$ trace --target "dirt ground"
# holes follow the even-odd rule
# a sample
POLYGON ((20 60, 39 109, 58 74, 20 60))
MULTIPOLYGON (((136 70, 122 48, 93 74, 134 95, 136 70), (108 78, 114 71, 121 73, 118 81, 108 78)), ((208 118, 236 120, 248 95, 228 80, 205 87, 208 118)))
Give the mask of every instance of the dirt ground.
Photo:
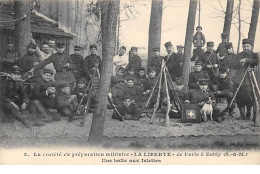
MULTIPOLYGON (((163 148, 225 148, 231 148, 260 149, 260 129, 253 126, 253 120, 235 120, 239 116, 237 108, 235 117, 227 116, 225 120, 221 123, 210 121, 197 124, 183 123, 176 119, 170 119, 170 127, 165 127, 159 123, 159 118, 157 118, 155 124, 149 124, 149 117, 143 117, 138 121, 126 120, 122 122, 120 121, 111 119, 112 110, 108 110, 107 117, 105 125, 103 146, 107 148, 154 148, 158 149, 163 148)), ((5 148, 26 147, 38 147, 61 146, 87 146, 87 140, 91 125, 92 118, 92 114, 88 114, 84 128, 79 126, 79 119, 69 123, 65 117, 60 121, 49 123, 41 127, 34 127, 32 132, 24 127, 21 123, 17 122, 13 123, 2 123, 0 127, 0 146, 5 148)))

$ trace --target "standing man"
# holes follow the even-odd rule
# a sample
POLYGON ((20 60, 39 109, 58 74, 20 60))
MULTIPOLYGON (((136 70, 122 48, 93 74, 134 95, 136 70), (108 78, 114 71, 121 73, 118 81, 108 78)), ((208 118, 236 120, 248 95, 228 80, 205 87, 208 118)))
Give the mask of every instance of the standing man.
POLYGON ((173 46, 171 42, 166 42, 164 45, 166 48, 168 55, 163 58, 166 64, 166 68, 167 67, 171 77, 174 82, 175 80, 175 79, 182 76, 181 60, 182 62, 181 56, 173 51, 173 46))
POLYGON ((50 50, 50 51, 52 54, 56 54, 57 52, 55 48, 55 40, 54 39, 50 39, 48 42, 50 50))
POLYGON ((75 67, 69 55, 64 54, 65 48, 65 44, 62 42, 58 43, 57 44, 57 53, 52 55, 47 59, 46 59, 38 65, 35 67, 35 71, 40 70, 38 69, 43 69, 47 64, 52 63, 53 63, 56 73, 54 78, 57 84, 58 85, 62 83, 67 83, 72 84, 76 81, 75 80, 72 70, 74 70, 75 67))
POLYGON ((226 33, 222 33, 221 36, 222 42, 219 44, 215 53, 219 55, 220 59, 223 59, 228 53, 226 48, 225 47, 226 42, 227 44, 228 39, 228 35, 226 33))
POLYGON ((94 44, 90 46, 90 52, 91 54, 85 58, 83 65, 83 71, 84 75, 87 79, 87 81, 89 81, 93 75, 95 70, 96 65, 97 66, 100 72, 101 68, 102 64, 101 65, 102 61, 101 63, 101 57, 97 55, 97 46, 94 44))
POLYGON ((141 66, 142 61, 138 54, 138 48, 136 47, 132 47, 130 51, 131 51, 132 57, 129 61, 129 63, 127 67, 127 69, 134 68, 136 70, 140 68, 141 66))
POLYGON ((202 46, 203 48, 206 42, 206 40, 204 34, 202 32, 202 28, 201 26, 197 26, 196 28, 196 32, 193 37, 194 50, 197 50, 195 51, 196 55, 196 56, 200 56, 202 53, 202 46))
POLYGON ((119 68, 121 67, 125 69, 128 64, 128 58, 126 54, 125 56, 126 51, 126 47, 124 46, 122 46, 119 51, 119 55, 114 56, 113 59, 113 76, 115 76, 119 68))
POLYGON ((148 68, 149 66, 149 68, 154 67, 156 68, 156 72, 160 72, 162 62, 163 58, 164 57, 160 56, 160 48, 158 47, 157 47, 153 48, 153 50, 154 55, 150 60, 148 68))
MULTIPOLYGON (((234 89, 237 89, 239 85, 240 84, 244 74, 248 68, 249 66, 249 71, 253 71, 254 67, 259 65, 259 57, 257 53, 252 52, 252 41, 249 39, 243 39, 242 43, 243 51, 237 55, 236 60, 234 64, 234 68, 237 70, 232 80, 233 80, 234 89)), ((247 74, 238 92, 236 97, 237 103, 240 113, 240 119, 249 119, 251 115, 251 111, 252 107, 254 104, 254 99, 251 85, 250 83, 249 74, 247 74), (245 112, 245 107, 247 111, 247 113, 245 113, 245 112)))
POLYGON ((10 71, 12 66, 16 65, 18 59, 18 55, 17 50, 16 52, 14 48, 14 44, 13 40, 8 40, 7 45, 8 50, 5 52, 3 57, 1 61, 1 65, 0 69, 3 73, 4 72, 10 73, 12 71, 10 71))
POLYGON ((204 66, 203 69, 204 70, 208 73, 209 76, 211 81, 213 81, 214 78, 218 76, 219 61, 219 57, 218 56, 214 51, 214 42, 210 42, 212 41, 208 42, 207 43, 207 51, 200 56, 199 60, 202 61, 204 66))
POLYGON ((83 64, 84 62, 82 54, 81 56, 80 53, 81 47, 79 46, 74 46, 74 54, 71 54, 70 57, 74 64, 75 68, 73 72, 74 76, 77 82, 82 76, 83 70, 83 64))
POLYGON ((179 54, 182 58, 183 56, 183 52, 184 46, 182 45, 178 45, 176 46, 177 48, 177 54, 179 54))
POLYGON ((22 58, 18 60, 18 64, 20 68, 22 68, 24 73, 30 72, 29 71, 33 68, 41 62, 41 61, 40 57, 36 54, 36 47, 38 46, 32 43, 31 43, 29 44, 27 50, 28 48, 27 54, 25 54, 22 58))

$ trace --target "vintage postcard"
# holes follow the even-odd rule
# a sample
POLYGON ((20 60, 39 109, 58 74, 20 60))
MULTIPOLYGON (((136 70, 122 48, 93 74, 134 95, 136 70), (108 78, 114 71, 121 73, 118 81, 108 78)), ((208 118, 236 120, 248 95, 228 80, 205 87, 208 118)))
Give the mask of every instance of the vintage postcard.
POLYGON ((49 0, 0 0, 0 68, 1 72, 0 105, 0 164, 87 164, 110 165, 161 165, 184 164, 260 164, 260 92, 259 88, 260 76, 260 52, 259 7, 260 0, 49 0))

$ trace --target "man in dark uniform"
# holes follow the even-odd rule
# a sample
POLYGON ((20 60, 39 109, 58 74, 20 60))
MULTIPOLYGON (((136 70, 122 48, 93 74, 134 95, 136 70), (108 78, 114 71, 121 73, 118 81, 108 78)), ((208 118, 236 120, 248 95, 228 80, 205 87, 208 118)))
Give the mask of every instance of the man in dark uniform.
POLYGON ((139 56, 137 50, 138 52, 138 48, 136 47, 131 47, 131 51, 130 49, 132 56, 130 60, 129 59, 129 64, 128 64, 126 69, 134 68, 136 70, 141 67, 142 60, 141 59, 139 56))
MULTIPOLYGON (((216 103, 215 100, 214 94, 208 90, 208 81, 205 79, 200 79, 199 82, 199 87, 200 89, 196 91, 191 92, 190 95, 190 102, 193 104, 197 104, 202 108, 206 102, 207 101, 211 98, 213 110, 213 120, 217 121, 218 122, 222 122, 224 119, 224 117, 220 115, 220 109, 218 108, 216 103)), ((202 115, 202 118, 204 122, 208 119, 202 115)))
MULTIPOLYGON (((240 83, 244 74, 248 68, 249 66, 249 70, 252 71, 254 67, 259 65, 259 57, 257 53, 252 52, 252 41, 249 39, 243 39, 242 43, 243 51, 244 52, 239 53, 236 58, 236 62, 234 64, 234 69, 236 69, 236 72, 232 80, 234 83, 234 90, 236 90, 240 83)), ((249 75, 250 74, 247 74, 238 92, 236 97, 237 103, 240 113, 240 119, 249 119, 251 115, 251 110, 254 104, 254 99, 250 82, 249 75), (245 112, 245 107, 247 111, 247 113, 245 113, 245 112)))
POLYGON ((220 60, 220 67, 224 67, 228 68, 229 74, 228 72, 229 77, 233 77, 235 72, 234 67, 234 62, 236 62, 236 54, 234 54, 234 52, 232 42, 228 42, 230 43, 226 43, 225 46, 226 49, 228 53, 227 54, 224 59, 224 62, 222 62, 222 65, 220 60))
POLYGON ((124 79, 125 71, 126 70, 122 67, 119 67, 117 71, 116 76, 112 76, 111 79, 111 87, 112 87, 117 84, 118 84, 120 79, 124 79))
POLYGON ((43 122, 47 123, 52 121, 56 121, 60 120, 58 116, 55 113, 57 112, 55 103, 56 101, 56 97, 55 95, 56 89, 55 87, 56 85, 52 78, 54 72, 50 69, 43 69, 43 71, 42 75, 37 81, 34 86, 29 109, 30 113, 35 119, 39 119, 43 122), (39 118, 36 117, 39 115, 39 118))
POLYGON ((40 63, 41 60, 39 56, 37 56, 36 51, 36 47, 38 46, 32 43, 29 44, 27 50, 28 48, 27 54, 25 54, 22 58, 18 60, 18 66, 22 68, 24 73, 29 72, 33 68, 40 63))
POLYGON ((157 72, 160 72, 162 62, 163 58, 164 57, 160 56, 160 48, 156 47, 157 48, 153 48, 153 50, 154 56, 150 59, 149 64, 148 68, 149 66, 149 68, 151 67, 155 67, 157 72))
POLYGON ((203 62, 203 70, 205 70, 208 74, 210 78, 211 82, 218 74, 219 62, 219 58, 217 54, 215 53, 213 49, 214 47, 214 42, 207 42, 207 51, 200 56, 199 60, 203 62))
POLYGON ((116 119, 121 121, 126 120, 139 120, 140 116, 139 118, 137 115, 139 111, 136 103, 134 102, 133 101, 130 95, 125 95, 123 99, 123 101, 120 106, 116 109, 118 109, 118 111, 122 117, 121 117, 115 112, 113 112, 112 119, 116 119))
POLYGON ((112 98, 114 102, 114 104, 118 106, 118 104, 119 106, 121 102, 124 95, 125 95, 124 93, 126 84, 125 86, 125 80, 123 79, 118 79, 118 83, 111 88, 112 96, 112 98))
POLYGON ((11 71, 11 67, 17 64, 18 59, 18 55, 17 51, 14 50, 14 44, 13 40, 8 40, 7 45, 8 50, 4 53, 3 58, 1 60, 1 66, 0 68, 1 72, 5 72, 10 73, 11 71))
POLYGON ((176 46, 177 48, 177 54, 179 54, 182 58, 183 56, 183 52, 184 46, 182 45, 178 45, 176 46))
POLYGON ((195 71, 190 73, 189 77, 189 81, 188 86, 190 89, 191 90, 198 90, 199 88, 199 79, 206 79, 210 82, 208 83, 211 84, 210 79, 208 73, 202 70, 203 63, 200 61, 195 61, 195 71))
MULTIPOLYGON (((213 87, 215 91, 214 93, 216 97, 226 98, 229 106, 230 103, 233 97, 233 83, 228 75, 228 69, 224 67, 222 68, 220 68, 220 73, 219 77, 216 77, 213 81, 213 87)), ((229 113, 230 116, 233 116, 233 113, 235 106, 236 105, 232 104, 231 108, 226 108, 224 111, 229 113)))
POLYGON ((140 68, 139 68, 137 73, 135 77, 136 77, 137 83, 136 81, 136 85, 140 87, 140 89, 143 88, 145 81, 146 83, 147 77, 145 73, 145 69, 146 68, 142 67, 140 68))
MULTIPOLYGON (((1 79, 1 87, 0 94, 1 92, 0 101, 0 105, 1 109, 7 117, 2 120, 9 120, 9 122, 13 118, 20 122, 28 128, 30 127, 30 126, 29 122, 25 119, 20 111, 21 110, 26 110, 27 107, 29 103, 29 99, 24 89, 21 79, 21 73, 22 69, 17 66, 13 66, 11 69, 11 74, 4 79, 1 79)), ((0 116, 3 117, 3 115, 0 116)))
POLYGON ((136 86, 137 83, 136 72, 134 68, 135 67, 129 67, 127 70, 127 71, 123 78, 127 81, 129 79, 133 79, 136 86))
POLYGON ((127 81, 127 84, 124 89, 124 95, 130 95, 134 101, 134 102, 138 104, 139 107, 141 105, 140 101, 141 102, 142 93, 140 89, 136 86, 135 87, 134 80, 133 78, 129 78, 127 81))
POLYGON ((223 59, 228 53, 226 47, 225 49, 225 45, 228 41, 228 34, 224 33, 222 33, 221 36, 222 42, 219 44, 215 53, 218 54, 219 54, 220 59, 223 59))
POLYGON ((48 59, 46 59, 38 65, 35 67, 35 71, 36 71, 45 67, 47 64, 52 63, 53 63, 56 73, 54 78, 56 82, 57 85, 61 83, 65 83, 74 84, 75 80, 72 70, 74 70, 75 67, 69 55, 64 54, 65 48, 65 44, 61 42, 59 43, 57 43, 57 52, 56 54, 52 54, 48 59))
POLYGON ((84 64, 83 55, 82 57, 79 53, 81 49, 81 47, 79 46, 74 46, 74 54, 71 54, 70 57, 72 61, 74 64, 75 68, 73 72, 75 79, 77 80, 81 78, 83 69, 83 62, 84 64))
POLYGON ((101 61, 101 57, 97 55, 97 47, 96 45, 92 45, 91 44, 90 49, 91 54, 85 58, 84 62, 83 67, 84 76, 86 77, 88 81, 90 80, 94 73, 95 67, 96 65, 98 68, 100 72, 101 70, 102 63, 101 61))
POLYGON ((164 45, 166 48, 168 55, 163 58, 166 64, 166 66, 168 69, 170 75, 173 81, 175 81, 175 78, 183 76, 182 75, 182 69, 181 65, 182 59, 180 55, 174 52, 173 51, 173 44, 172 46, 171 42, 166 42, 164 45))

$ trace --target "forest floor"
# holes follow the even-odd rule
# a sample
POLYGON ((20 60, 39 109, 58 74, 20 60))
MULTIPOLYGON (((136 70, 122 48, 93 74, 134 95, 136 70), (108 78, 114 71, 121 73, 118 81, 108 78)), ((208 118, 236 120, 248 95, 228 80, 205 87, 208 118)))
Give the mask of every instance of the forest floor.
MULTIPOLYGON (((178 148, 188 148, 195 149, 199 148, 210 149, 260 149, 260 128, 254 127, 254 124, 252 120, 237 120, 238 115, 238 109, 236 109, 235 117, 226 116, 226 119, 221 123, 210 121, 199 123, 181 123, 179 119, 170 119, 170 127, 166 127, 159 123, 159 118, 156 118, 155 124, 149 124, 149 117, 143 117, 138 121, 129 120, 121 121, 111 119, 112 110, 108 110, 105 125, 103 147, 106 148, 149 148, 153 149, 178 148)), ((2 123, 0 126, 0 147, 8 148, 27 147, 51 147, 55 146, 70 147, 84 147, 88 146, 87 142, 92 120, 92 114, 88 114, 84 127, 79 127, 79 119, 69 123, 65 117, 60 121, 49 123, 41 127, 34 127, 32 132, 20 123, 16 121, 13 123, 2 123)), ((225 106, 221 105, 219 106, 223 108, 225 106)))

